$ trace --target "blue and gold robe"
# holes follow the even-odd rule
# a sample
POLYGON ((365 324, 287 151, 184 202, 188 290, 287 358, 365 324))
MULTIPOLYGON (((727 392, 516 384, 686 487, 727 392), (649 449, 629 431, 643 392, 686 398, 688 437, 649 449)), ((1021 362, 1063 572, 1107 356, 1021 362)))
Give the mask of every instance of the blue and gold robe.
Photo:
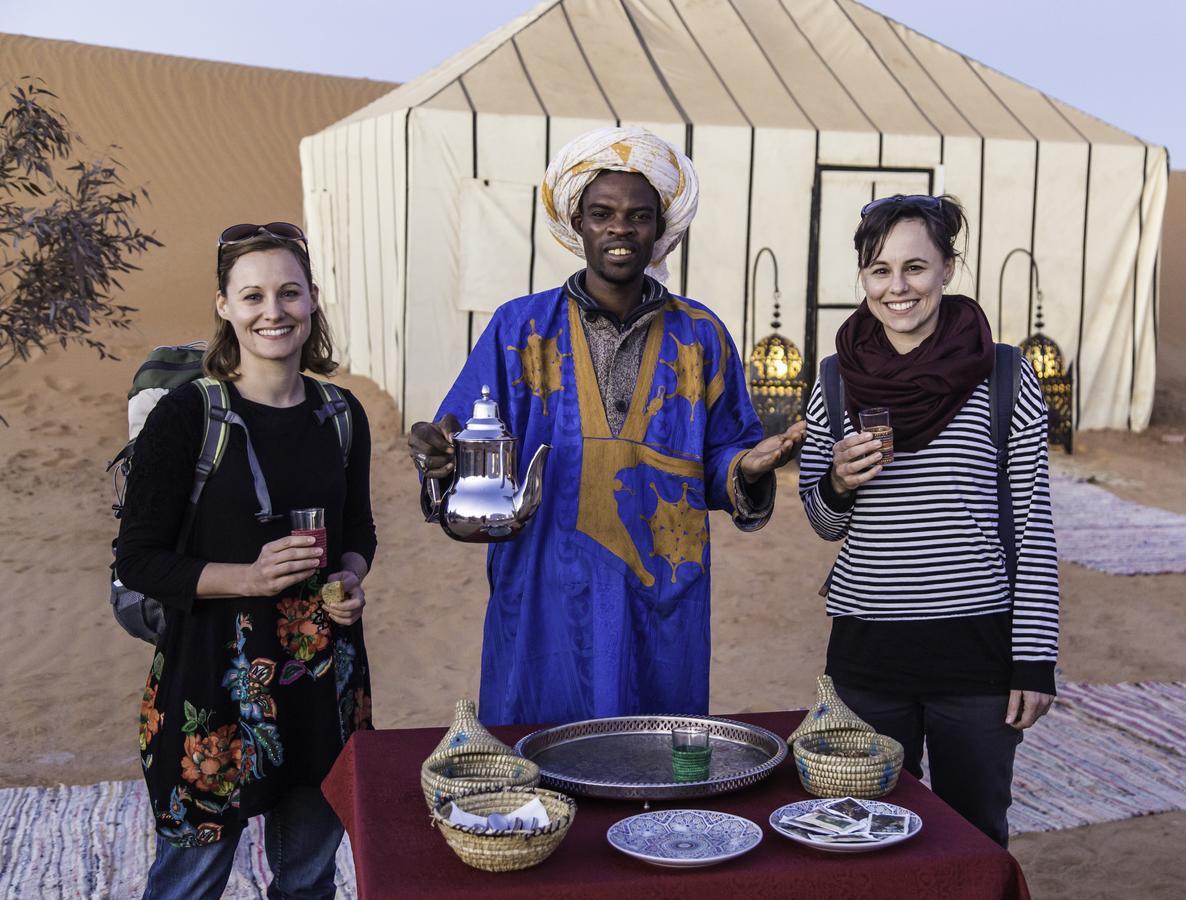
POLYGON ((486 724, 556 722, 632 714, 704 714, 708 709, 710 646, 709 509, 726 509, 737 519, 733 472, 742 454, 764 436, 744 384, 744 368, 730 336, 718 318, 700 303, 672 296, 650 324, 638 379, 625 424, 616 438, 610 430, 576 302, 559 288, 508 302, 499 308, 477 343, 436 417, 451 413, 464 423, 486 383, 509 430, 519 438, 518 472, 520 483, 529 460, 543 442, 553 445, 544 472, 542 504, 532 520, 512 541, 490 545, 487 568, 491 591, 485 620, 479 716, 486 724))

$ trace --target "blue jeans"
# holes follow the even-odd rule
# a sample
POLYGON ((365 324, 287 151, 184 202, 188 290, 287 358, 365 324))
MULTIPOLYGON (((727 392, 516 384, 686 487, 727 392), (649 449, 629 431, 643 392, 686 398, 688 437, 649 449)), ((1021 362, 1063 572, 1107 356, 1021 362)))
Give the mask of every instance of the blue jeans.
MULTIPOLYGON (((343 835, 343 826, 317 788, 297 787, 288 791, 273 809, 265 813, 265 851, 273 876, 266 893, 270 900, 320 900, 335 896, 335 856, 343 835)), ((143 900, 219 900, 231 875, 236 848, 243 831, 224 828, 222 840, 204 847, 178 849, 157 834, 156 857, 149 871, 143 900)))

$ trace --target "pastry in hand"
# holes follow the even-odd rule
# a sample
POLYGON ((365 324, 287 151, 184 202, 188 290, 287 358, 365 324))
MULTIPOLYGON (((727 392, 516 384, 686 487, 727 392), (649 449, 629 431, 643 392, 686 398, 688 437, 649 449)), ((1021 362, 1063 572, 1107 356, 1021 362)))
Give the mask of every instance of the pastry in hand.
POLYGON ((320 590, 320 596, 323 603, 328 604, 333 604, 342 602, 345 598, 344 587, 342 581, 330 581, 323 585, 320 590))

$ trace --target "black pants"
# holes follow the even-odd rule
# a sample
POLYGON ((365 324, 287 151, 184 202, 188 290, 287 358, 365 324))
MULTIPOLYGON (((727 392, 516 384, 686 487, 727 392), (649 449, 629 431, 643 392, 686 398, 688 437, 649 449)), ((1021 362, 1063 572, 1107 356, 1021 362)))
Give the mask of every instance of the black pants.
POLYGON ((1004 722, 1009 695, 931 695, 864 691, 836 684, 837 692, 844 703, 878 732, 897 739, 905 747, 903 768, 917 777, 922 777, 921 760, 925 738, 933 791, 957 812, 1004 848, 1008 843, 1007 809, 1011 803, 1011 788, 1015 752, 1023 733, 1004 722))

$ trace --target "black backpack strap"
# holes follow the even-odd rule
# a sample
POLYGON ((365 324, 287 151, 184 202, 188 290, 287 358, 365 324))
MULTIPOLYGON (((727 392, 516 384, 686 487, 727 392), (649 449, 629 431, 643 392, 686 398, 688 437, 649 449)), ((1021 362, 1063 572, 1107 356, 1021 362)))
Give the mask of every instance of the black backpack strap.
POLYGON ((207 423, 202 452, 195 470, 195 478, 190 499, 190 512, 195 514, 198 500, 207 481, 220 464, 228 442, 231 425, 240 427, 244 433, 249 466, 252 476, 254 490, 260 507, 255 516, 259 522, 272 521, 280 517, 273 514, 269 492, 245 422, 238 414, 229 409, 229 397, 225 383, 211 378, 203 378, 196 381, 202 389, 207 413, 207 423))
POLYGON ((840 374, 837 354, 832 354, 822 360, 820 366, 820 374, 821 386, 830 429, 834 441, 839 442, 844 437, 844 385, 840 374))
POLYGON ((1019 348, 1008 344, 997 343, 995 347, 994 365, 989 378, 990 406, 990 433, 995 452, 997 472, 997 497, 998 529, 1005 556, 1007 578, 1012 592, 1016 581, 1017 553, 1011 489, 1008 471, 1008 438, 1020 385, 1022 355, 1019 348))
POLYGON ((343 393, 336 385, 319 381, 315 381, 323 401, 322 406, 314 412, 319 424, 323 424, 328 419, 332 418, 342 453, 344 466, 348 466, 352 439, 352 421, 350 409, 343 393))

